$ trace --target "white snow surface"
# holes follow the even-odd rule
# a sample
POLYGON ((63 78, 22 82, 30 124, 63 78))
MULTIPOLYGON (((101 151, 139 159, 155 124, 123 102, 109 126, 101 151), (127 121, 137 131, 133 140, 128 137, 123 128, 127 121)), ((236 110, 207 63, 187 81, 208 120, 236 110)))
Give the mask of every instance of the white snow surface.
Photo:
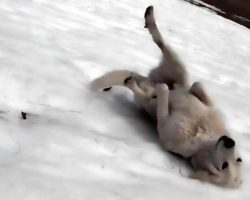
POLYGON ((0 7, 0 134, 0 200, 40 200, 125 199, 149 200, 172 199, 178 200, 189 199, 230 199, 245 200, 250 199, 250 84, 250 33, 247 28, 219 16, 206 9, 197 7, 181 0, 139 0, 135 1, 123 0, 25 0, 0 0, 0 7), (160 62, 161 53, 153 42, 147 30, 143 28, 145 7, 154 5, 156 18, 159 27, 165 39, 176 51, 187 66, 192 81, 201 81, 226 117, 229 130, 237 141, 242 155, 244 170, 244 184, 238 189, 226 189, 187 178, 190 170, 184 162, 164 151, 158 143, 155 127, 145 120, 133 104, 132 93, 126 89, 117 87, 107 93, 89 91, 89 84, 93 79, 106 72, 117 69, 127 69, 146 74, 160 62), (21 111, 28 112, 28 120, 21 120, 21 111))

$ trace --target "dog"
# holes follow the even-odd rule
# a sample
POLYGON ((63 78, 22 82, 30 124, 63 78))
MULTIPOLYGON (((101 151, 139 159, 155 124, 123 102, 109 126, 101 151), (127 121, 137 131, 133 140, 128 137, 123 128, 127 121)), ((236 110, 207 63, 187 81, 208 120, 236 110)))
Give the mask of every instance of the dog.
POLYGON ((134 94, 135 101, 138 106, 148 112, 151 116, 157 120, 157 128, 159 135, 159 140, 161 144, 167 151, 175 153, 190 159, 191 164, 194 169, 194 173, 190 177, 222 186, 231 187, 239 187, 242 182, 242 160, 238 152, 236 143, 230 135, 226 127, 223 117, 215 107, 213 102, 199 81, 190 86, 188 82, 188 74, 185 66, 170 46, 166 44, 161 35, 155 21, 153 6, 149 6, 145 12, 145 26, 151 35, 153 40, 160 49, 163 56, 162 60, 158 67, 152 70, 147 77, 136 72, 132 72, 127 70, 118 70, 110 72, 96 79, 92 83, 92 88, 99 89, 109 90, 115 85, 120 85, 129 88, 134 94))

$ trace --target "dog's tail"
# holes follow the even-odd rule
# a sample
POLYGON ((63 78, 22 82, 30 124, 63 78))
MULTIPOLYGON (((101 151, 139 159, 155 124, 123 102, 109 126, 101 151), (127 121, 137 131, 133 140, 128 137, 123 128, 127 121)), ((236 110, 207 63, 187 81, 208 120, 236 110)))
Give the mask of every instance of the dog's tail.
POLYGON ((127 78, 132 76, 133 75, 137 76, 137 73, 131 72, 133 71, 125 70, 116 70, 107 73, 96 79, 92 81, 91 86, 92 89, 95 90, 103 89, 106 90, 110 89, 113 86, 118 86, 116 85, 125 86, 124 82, 127 78))

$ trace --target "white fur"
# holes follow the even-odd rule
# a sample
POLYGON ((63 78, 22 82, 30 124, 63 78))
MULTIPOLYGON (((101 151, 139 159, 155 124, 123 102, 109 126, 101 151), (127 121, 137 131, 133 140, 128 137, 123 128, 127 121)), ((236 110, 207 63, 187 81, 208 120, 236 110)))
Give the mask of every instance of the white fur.
MULTIPOLYGON (((93 84, 97 89, 108 87, 115 85, 122 85, 133 91, 136 103, 151 115, 157 119, 157 127, 159 134, 161 144, 167 150, 181 155, 185 157, 191 157, 191 162, 195 172, 190 177, 224 186, 237 187, 241 184, 241 163, 237 161, 239 154, 237 150, 237 145, 227 148, 225 144, 225 140, 220 140, 222 136, 228 135, 223 116, 214 108, 213 103, 200 83, 196 82, 190 88, 188 85, 188 75, 185 67, 172 49, 164 42, 154 19, 153 7, 151 6, 146 9, 145 16, 145 26, 149 31, 154 41, 162 51, 163 55, 163 60, 158 67, 154 69, 150 72, 148 77, 144 77, 136 73, 124 70, 116 71, 111 72, 95 80, 93 84), (227 161, 228 167, 222 170, 222 166, 227 161)), ((231 141, 230 135, 229 140, 231 141)))

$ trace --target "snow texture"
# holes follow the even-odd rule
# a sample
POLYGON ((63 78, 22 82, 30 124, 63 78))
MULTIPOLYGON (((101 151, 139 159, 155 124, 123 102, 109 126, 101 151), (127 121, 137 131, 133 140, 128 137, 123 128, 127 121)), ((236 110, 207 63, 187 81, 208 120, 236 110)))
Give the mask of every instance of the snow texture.
POLYGON ((0 0, 0 120, 0 200, 40 200, 125 199, 149 200, 172 199, 178 200, 189 199, 211 199, 246 200, 250 198, 250 130, 250 33, 247 28, 219 16, 206 9, 200 8, 180 0, 139 0, 135 1, 123 0, 52 0, 0 0), (159 145, 155 127, 139 113, 133 103, 131 91, 117 87, 107 93, 95 93, 88 90, 90 81, 106 72, 116 69, 127 69, 146 74, 160 61, 161 53, 153 42, 147 30, 143 28, 144 23, 143 14, 148 5, 154 5, 156 18, 159 27, 165 39, 176 51, 187 66, 192 81, 201 81, 226 117, 230 131, 239 144, 244 166, 244 182, 240 189, 225 189, 206 183, 186 178, 190 169, 183 161, 164 151, 159 145), (27 120, 21 120, 21 111, 28 112, 27 120))

